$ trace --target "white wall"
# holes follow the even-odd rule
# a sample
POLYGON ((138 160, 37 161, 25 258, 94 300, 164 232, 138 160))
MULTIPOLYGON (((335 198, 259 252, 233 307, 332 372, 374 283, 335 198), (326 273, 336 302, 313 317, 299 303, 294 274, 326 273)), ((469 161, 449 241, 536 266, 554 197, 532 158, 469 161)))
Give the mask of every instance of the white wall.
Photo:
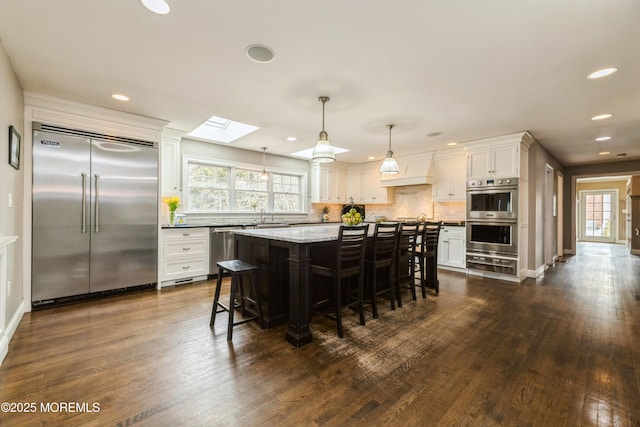
MULTIPOLYGON (((528 269, 534 271, 543 268, 545 263, 544 256, 544 231, 545 183, 546 165, 548 164, 554 168, 554 186, 556 194, 557 192, 557 173, 563 173, 564 167, 537 141, 531 145, 529 152, 529 169, 530 173, 529 182, 529 226, 528 259, 528 269)), ((557 223, 553 223, 554 233, 557 233, 557 223)), ((557 222, 557 216, 552 219, 557 222)))
POLYGON ((7 258, 7 281, 11 283, 5 309, 6 316, 5 323, 10 337, 22 316, 23 310, 21 305, 23 301, 23 259, 22 254, 24 241, 23 236, 24 179, 24 166, 17 170, 10 166, 8 162, 8 129, 11 124, 16 128, 22 137, 21 156, 24 156, 24 139, 25 133, 23 116, 24 110, 23 91, 4 48, 0 40, 0 236, 18 236, 18 240, 8 247, 7 258), (9 192, 13 200, 13 207, 9 207, 9 192))

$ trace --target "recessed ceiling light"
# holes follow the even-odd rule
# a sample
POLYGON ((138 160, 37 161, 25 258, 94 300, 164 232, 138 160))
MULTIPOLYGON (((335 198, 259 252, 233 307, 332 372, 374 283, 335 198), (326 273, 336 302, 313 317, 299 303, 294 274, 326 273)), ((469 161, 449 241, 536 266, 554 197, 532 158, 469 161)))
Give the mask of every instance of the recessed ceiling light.
POLYGON ((374 156, 370 156, 366 159, 371 160, 375 160, 375 157, 374 156))
POLYGON ((117 100, 122 101, 128 101, 131 99, 127 96, 122 94, 113 93, 115 94, 111 94, 111 97, 117 100))
POLYGON ((286 140, 292 142, 298 141, 297 140, 297 138, 295 137, 287 137, 286 140))
POLYGON ((595 141, 600 142, 609 140, 612 138, 609 136, 603 136, 601 137, 595 138, 595 141))
POLYGON ((603 151, 598 153, 600 155, 607 155, 611 153, 608 151, 603 151))
POLYGON ((618 71, 618 68, 612 67, 610 68, 606 68, 595 71, 591 73, 586 77, 589 79, 596 79, 608 76, 618 71))
POLYGON ((247 47, 246 50, 247 56, 252 60, 259 63, 268 63, 272 61, 274 57, 274 53, 273 53, 272 49, 264 45, 255 44, 247 47))
POLYGON ((457 142, 450 142, 446 145, 450 146, 454 146, 457 145, 457 142))
POLYGON ((432 132, 428 134, 427 135, 427 136, 432 137, 436 137, 442 135, 442 133, 440 132, 432 132))
POLYGON ((603 114, 597 115, 592 117, 591 120, 595 120, 594 121, 607 119, 612 117, 613 115, 609 113, 605 113, 607 114, 603 114))
POLYGON ((170 13, 170 8, 167 2, 163 0, 141 0, 141 3, 149 10, 157 14, 164 15, 170 13))

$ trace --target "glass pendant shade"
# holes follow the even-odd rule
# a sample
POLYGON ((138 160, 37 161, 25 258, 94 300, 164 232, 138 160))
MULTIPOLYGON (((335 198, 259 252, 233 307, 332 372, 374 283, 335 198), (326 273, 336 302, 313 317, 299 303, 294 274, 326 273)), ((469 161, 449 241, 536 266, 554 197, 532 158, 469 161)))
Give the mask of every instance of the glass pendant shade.
POLYGON ((391 130, 396 125, 390 124, 386 126, 389 130, 389 148, 386 154, 386 156, 381 166, 380 171, 381 175, 394 175, 399 173, 399 169, 398 165, 396 161, 393 157, 393 152, 391 149, 391 130))
POLYGON ((335 151, 334 147, 330 144, 327 133, 324 129, 324 107, 326 102, 330 100, 327 96, 322 96, 317 99, 323 104, 322 113, 322 130, 319 134, 318 140, 314 149, 312 153, 312 161, 319 163, 327 163, 335 161, 335 151))
POLYGON ((394 175, 399 173, 399 169, 398 165, 396 161, 393 157, 393 151, 388 151, 380 169, 380 173, 384 175, 394 175))

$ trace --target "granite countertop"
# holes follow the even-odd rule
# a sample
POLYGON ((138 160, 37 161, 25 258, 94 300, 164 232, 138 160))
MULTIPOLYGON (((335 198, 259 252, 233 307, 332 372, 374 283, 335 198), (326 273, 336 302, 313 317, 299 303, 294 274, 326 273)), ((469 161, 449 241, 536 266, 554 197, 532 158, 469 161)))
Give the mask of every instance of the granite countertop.
POLYGON ((336 240, 340 226, 336 225, 337 226, 307 227, 264 229, 234 230, 234 234, 238 235, 262 238, 273 240, 285 241, 297 243, 305 243, 327 241, 336 240))
POLYGON ((258 222, 232 223, 190 223, 183 225, 170 226, 167 224, 162 224, 162 229, 175 228, 195 228, 206 227, 219 228, 242 227, 253 227, 257 225, 263 227, 267 227, 271 224, 275 226, 285 224, 291 226, 307 225, 312 226, 312 225, 331 224, 339 225, 341 222, 323 222, 319 221, 297 222, 298 221, 290 222, 283 221, 281 222, 266 222, 262 223, 258 222))
MULTIPOLYGON (((326 224, 332 224, 336 226, 340 225, 340 222, 321 222, 317 221, 303 222, 284 222, 273 222, 257 223, 253 222, 239 223, 190 223, 183 225, 178 225, 171 227, 167 224, 162 224, 162 229, 177 228, 194 228, 207 227, 218 228, 245 227, 252 227, 258 225, 267 228, 271 223, 275 226, 285 224, 291 226, 307 226, 322 225, 329 228, 331 226, 326 224)), ((458 226, 465 227, 465 220, 441 220, 444 227, 445 226, 458 226)), ((364 223, 375 224, 375 221, 366 221, 364 223)), ((390 222, 394 222, 392 219, 390 222)))
MULTIPOLYGON (((316 226, 287 228, 265 229, 239 230, 234 230, 234 234, 238 235, 269 239, 272 240, 284 241, 296 243, 310 243, 337 240, 340 226, 337 224, 330 226, 324 226, 320 227, 316 226)), ((369 227, 369 235, 373 235, 373 227, 369 227)))

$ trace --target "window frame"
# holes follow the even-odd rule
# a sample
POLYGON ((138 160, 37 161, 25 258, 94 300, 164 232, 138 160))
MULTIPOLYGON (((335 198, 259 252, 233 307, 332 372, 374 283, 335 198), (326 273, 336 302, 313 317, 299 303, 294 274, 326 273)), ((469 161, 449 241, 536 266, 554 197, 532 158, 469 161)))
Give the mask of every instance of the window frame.
MULTIPOLYGON (((183 213, 188 214, 241 214, 252 214, 255 212, 248 210, 238 210, 236 182, 236 170, 239 169, 251 171, 262 172, 263 168, 263 164, 256 164, 195 156, 183 155, 182 174, 183 189, 182 200, 183 213), (211 210, 194 211, 188 210, 189 204, 190 189, 189 182, 189 163, 201 164, 209 166, 229 168, 229 189, 230 197, 228 210, 221 211, 211 210)), ((265 166, 265 170, 269 174, 268 189, 268 208, 265 213, 272 213, 280 215, 299 215, 308 213, 307 204, 307 183, 308 171, 301 170, 267 167, 265 166), (300 211, 275 211, 274 206, 273 173, 299 177, 300 181, 300 211)))

